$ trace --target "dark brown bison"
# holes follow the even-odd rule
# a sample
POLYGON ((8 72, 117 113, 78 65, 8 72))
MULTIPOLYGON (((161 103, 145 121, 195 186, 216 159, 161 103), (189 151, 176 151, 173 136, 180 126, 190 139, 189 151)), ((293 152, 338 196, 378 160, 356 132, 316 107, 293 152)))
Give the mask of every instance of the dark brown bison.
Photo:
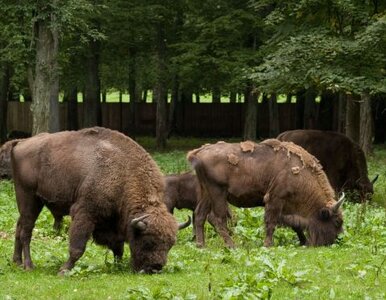
POLYGON ((202 197, 195 212, 196 216, 195 223, 198 246, 204 246, 204 235, 203 226, 207 215, 211 209, 215 216, 215 223, 218 232, 223 238, 227 246, 233 247, 234 245, 226 229, 226 201, 238 207, 246 207, 265 206, 265 219, 266 237, 263 245, 270 246, 274 243, 272 236, 276 226, 281 225, 292 227, 298 235, 301 242, 313 246, 329 245, 333 243, 342 229, 342 214, 339 208, 343 200, 336 202, 334 192, 321 166, 315 158, 299 146, 291 143, 271 139, 258 144, 250 141, 232 144, 222 142, 204 146, 188 153, 188 158, 195 170, 201 185, 202 197), (303 236, 304 229, 308 234, 308 240, 303 236))
MULTIPOLYGON (((165 203, 169 212, 173 214, 175 208, 180 209, 188 209, 193 211, 193 224, 194 222, 195 216, 194 212, 198 204, 199 197, 200 193, 200 185, 196 175, 191 172, 186 172, 188 173, 168 175, 164 176, 165 184, 165 203)), ((214 227, 213 220, 214 217, 212 213, 209 213, 207 218, 209 223, 214 227)), ((227 217, 230 221, 232 219, 232 215, 229 208, 228 209, 227 217)), ((193 234, 195 237, 195 231, 193 226, 193 234)))
POLYGON ((362 201, 363 201, 373 194, 373 184, 378 176, 371 181, 369 180, 366 159, 364 154, 360 147, 350 139, 344 135, 336 132, 315 130, 292 130, 281 133, 277 138, 282 141, 290 141, 302 147, 317 158, 320 162, 332 186, 337 192, 344 191, 354 190, 358 192, 362 201))
POLYGON ((18 264, 23 263, 22 254, 24 254, 24 268, 29 269, 33 268, 30 253, 30 244, 33 227, 42 207, 46 206, 51 212, 63 215, 70 214, 72 219, 69 232, 69 259, 61 268, 61 273, 71 269, 84 252, 87 242, 92 236, 97 244, 104 245, 112 250, 116 259, 120 259, 123 254, 123 245, 126 240, 130 245, 132 267, 136 271, 151 273, 159 271, 165 265, 168 252, 175 242, 178 225, 163 203, 164 189, 163 178, 156 164, 147 152, 131 139, 115 131, 97 127, 83 130, 38 135, 20 142, 14 146, 11 155, 16 197, 20 216, 17 222, 13 260, 18 264))

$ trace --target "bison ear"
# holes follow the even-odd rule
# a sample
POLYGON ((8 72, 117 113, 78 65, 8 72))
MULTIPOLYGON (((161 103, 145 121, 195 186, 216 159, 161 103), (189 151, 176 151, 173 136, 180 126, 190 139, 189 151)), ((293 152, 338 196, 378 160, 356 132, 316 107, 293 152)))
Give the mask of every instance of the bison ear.
POLYGON ((328 208, 322 208, 321 210, 320 208, 319 214, 320 218, 325 221, 326 220, 330 219, 332 215, 332 213, 330 209, 328 208))

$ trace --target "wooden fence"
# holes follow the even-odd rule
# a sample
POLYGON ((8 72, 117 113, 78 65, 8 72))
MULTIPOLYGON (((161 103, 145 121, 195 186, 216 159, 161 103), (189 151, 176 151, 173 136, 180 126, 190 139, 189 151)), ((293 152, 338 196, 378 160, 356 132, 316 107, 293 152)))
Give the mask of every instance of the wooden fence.
MULTIPOLYGON (((243 103, 179 103, 176 113, 176 124, 174 129, 174 133, 182 136, 208 136, 237 137, 242 135, 244 125, 245 111, 245 107, 243 103)), ((134 128, 129 128, 130 107, 130 103, 102 103, 102 126, 117 130, 126 133, 133 132, 140 135, 155 135, 156 104, 152 103, 137 103, 135 106, 135 117, 134 128)), ((19 130, 17 131, 31 132, 32 124, 32 120, 29 102, 9 102, 8 111, 8 131, 19 130)), ((297 120, 297 113, 296 104, 292 103, 278 103, 279 117, 279 130, 284 131, 296 128, 297 120)), ((269 137, 269 116, 268 105, 262 104, 258 104, 258 122, 257 135, 260 137, 269 137)), ((60 103, 60 126, 61 130, 67 129, 67 103, 60 103)), ((83 126, 83 103, 78 103, 78 121, 81 129, 83 126)), ((321 129, 334 129, 332 124, 328 124, 328 128, 321 129)))

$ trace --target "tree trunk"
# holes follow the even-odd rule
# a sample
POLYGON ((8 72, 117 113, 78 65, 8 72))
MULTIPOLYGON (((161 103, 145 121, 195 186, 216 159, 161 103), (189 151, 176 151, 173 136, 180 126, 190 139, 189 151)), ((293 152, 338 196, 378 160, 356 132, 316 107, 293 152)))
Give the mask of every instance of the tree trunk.
POLYGON ((196 93, 195 94, 195 101, 196 103, 200 103, 200 93, 198 92, 196 93))
POLYGON ((179 97, 179 85, 180 87, 178 75, 174 75, 173 81, 173 85, 172 90, 171 99, 169 107, 168 126, 168 131, 167 136, 170 137, 173 132, 176 131, 177 127, 177 109, 179 97))
POLYGON ((166 49, 164 29, 161 23, 156 29, 157 31, 157 81, 155 90, 156 94, 155 97, 157 101, 156 122, 156 142, 157 148, 162 149, 166 149, 167 133, 167 101, 166 78, 166 49))
POLYGON ((304 116, 304 128, 307 129, 314 129, 316 128, 317 118, 318 113, 317 110, 317 106, 315 100, 315 99, 317 95, 315 91, 311 88, 310 88, 306 90, 305 95, 304 116))
POLYGON ((354 99, 352 95, 347 95, 346 112, 346 135, 355 142, 359 144, 360 124, 360 106, 358 102, 359 101, 354 101, 354 99))
POLYGON ((143 92, 143 96, 142 100, 145 104, 147 102, 148 92, 148 91, 146 88, 143 92))
POLYGON ((305 102, 305 91, 303 90, 296 92, 296 128, 299 129, 303 129, 304 124, 304 120, 305 102))
POLYGON ((103 90, 101 94, 102 96, 102 103, 106 103, 107 101, 107 94, 106 90, 103 90))
POLYGON ((385 143, 386 141, 386 129, 385 131, 386 125, 386 94, 379 94, 374 96, 373 96, 371 100, 372 104, 373 117, 374 123, 374 143, 380 144, 381 143, 385 143))
POLYGON ((337 122, 337 128, 336 130, 341 133, 344 134, 346 133, 346 124, 345 126, 346 120, 347 101, 347 97, 345 93, 341 92, 340 91, 338 98, 338 103, 337 122))
POLYGON ((230 93, 229 100, 230 98, 230 103, 236 103, 237 99, 237 93, 235 91, 231 91, 230 93))
POLYGON ((371 99, 369 93, 364 93, 361 95, 360 110, 360 129, 359 144, 362 149, 366 155, 372 152, 373 129, 373 120, 371 108, 371 99))
POLYGON ((0 68, 0 144, 4 143, 7 139, 7 120, 8 98, 10 83, 10 68, 8 63, 4 63, 0 68))
POLYGON ((288 94, 286 95, 286 99, 285 103, 291 103, 292 99, 292 94, 288 94))
POLYGON ((215 103, 220 103, 221 101, 221 91, 218 87, 214 87, 212 91, 212 102, 215 103))
POLYGON ((35 23, 36 33, 36 58, 34 74, 31 67, 29 70, 29 80, 32 93, 32 97, 33 101, 31 107, 33 123, 32 124, 32 134, 35 135, 42 132, 55 132, 59 131, 59 107, 58 103, 59 93, 58 55, 59 47, 59 35, 57 29, 50 24, 55 24, 55 18, 52 13, 49 20, 40 20, 35 23))
POLYGON ((256 140, 257 134, 257 104, 258 94, 255 90, 254 86, 249 86, 246 88, 245 95, 245 105, 246 109, 245 114, 244 128, 243 137, 244 140, 252 140, 252 141, 256 140))
POLYGON ((321 100, 319 105, 319 109, 318 128, 322 130, 333 130, 334 116, 334 102, 338 102, 338 95, 335 93, 328 91, 323 91, 321 96, 321 100))
POLYGON ((129 101, 130 101, 129 108, 128 132, 129 136, 135 137, 136 133, 135 131, 136 117, 135 113, 136 111, 136 103, 138 102, 137 95, 138 95, 137 88, 137 79, 136 60, 137 50, 133 47, 129 47, 129 60, 128 71, 129 77, 128 81, 129 101))
POLYGON ((269 114, 269 136, 272 137, 276 137, 279 133, 280 132, 279 127, 279 113, 278 108, 277 97, 275 93, 273 93, 270 98, 268 102, 269 114))
POLYGON ((76 86, 72 86, 68 91, 67 98, 67 129, 70 130, 77 130, 79 129, 78 116, 78 106, 77 93, 78 91, 76 86))
POLYGON ((88 45, 88 52, 86 60, 87 67, 86 72, 85 94, 83 106, 83 127, 90 127, 98 125, 101 125, 101 110, 100 91, 99 68, 99 53, 100 45, 99 41, 91 40, 88 45))

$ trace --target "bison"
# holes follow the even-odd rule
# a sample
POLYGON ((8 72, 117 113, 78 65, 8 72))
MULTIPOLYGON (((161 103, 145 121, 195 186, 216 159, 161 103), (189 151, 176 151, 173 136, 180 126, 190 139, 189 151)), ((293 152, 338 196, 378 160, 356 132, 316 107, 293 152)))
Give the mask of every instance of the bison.
POLYGON ((290 130, 280 134, 277 138, 282 141, 290 141, 302 147, 317 158, 320 162, 332 186, 337 192, 344 191, 358 191, 361 201, 365 201, 369 196, 373 194, 373 185, 378 177, 377 175, 372 181, 369 180, 366 159, 364 154, 359 146, 346 136, 337 132, 316 130, 290 130))
POLYGON ((195 170, 201 186, 202 195, 195 212, 196 242, 199 247, 204 246, 204 235, 203 226, 207 215, 211 209, 215 216, 214 223, 227 246, 233 247, 234 243, 230 237, 226 228, 226 201, 238 207, 248 207, 265 206, 265 214, 264 218, 266 233, 264 245, 270 247, 273 243, 273 234, 276 226, 281 225, 292 227, 298 235, 301 243, 312 246, 331 245, 342 230, 343 219, 340 207, 343 201, 343 197, 337 202, 332 188, 318 161, 301 147, 289 142, 281 142, 275 139, 269 139, 259 144, 249 141, 238 143, 230 143, 220 142, 203 146, 188 153, 187 157, 195 170), (303 231, 309 233, 307 241, 303 231))
MULTIPOLYGON (((129 242, 132 268, 136 271, 151 273, 160 271, 166 263, 168 252, 175 242, 178 225, 163 203, 164 183, 159 168, 147 152, 130 138, 118 132, 103 128, 96 127, 77 131, 69 131, 51 134, 41 134, 19 142, 13 146, 11 157, 17 204, 20 215, 16 227, 13 261, 18 264, 23 264, 22 254, 24 254, 24 269, 32 269, 33 265, 30 254, 30 242, 35 222, 44 205, 53 213, 64 215, 70 214, 72 220, 69 231, 69 258, 60 269, 60 274, 72 269, 75 263, 84 253, 87 241, 92 237, 97 244, 106 246, 113 251, 114 257, 119 260, 122 258, 124 241, 129 242)), ((181 224, 181 228, 189 224, 181 224)))
MULTIPOLYGON (((182 174, 176 174, 168 175, 164 176, 165 184, 165 203, 169 212, 173 214, 175 208, 180 209, 188 209, 193 211, 193 222, 194 224, 195 216, 194 212, 198 204, 199 197, 200 193, 200 185, 196 175, 191 172, 187 172, 182 174)), ((212 213, 208 213, 208 222, 214 227, 213 220, 214 217, 212 213)), ((228 209, 227 216, 230 221, 232 219, 232 215, 230 209, 228 209)), ((193 226, 193 236, 195 236, 195 231, 193 226)))

